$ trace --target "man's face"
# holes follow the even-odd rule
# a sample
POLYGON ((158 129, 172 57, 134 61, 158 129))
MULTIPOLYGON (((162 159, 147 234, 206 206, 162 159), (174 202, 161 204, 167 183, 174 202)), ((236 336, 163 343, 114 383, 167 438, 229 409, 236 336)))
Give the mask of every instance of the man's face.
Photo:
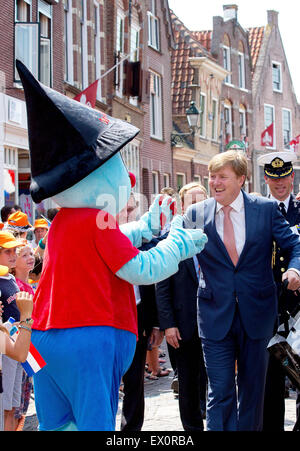
POLYGON ((195 187, 187 191, 184 196, 181 203, 182 207, 182 212, 185 213, 189 206, 202 201, 206 199, 207 197, 205 193, 199 188, 195 187))
POLYGON ((13 249, 2 249, 0 252, 0 265, 6 266, 10 269, 15 267, 16 263, 17 256, 16 253, 16 248, 11 248, 13 249))
POLYGON ((36 239, 37 244, 41 239, 43 239, 46 234, 48 230, 47 229, 42 227, 39 227, 35 229, 34 232, 36 239))
POLYGON ((270 192, 274 198, 280 201, 283 201, 288 198, 292 190, 294 179, 294 173, 290 174, 292 175, 282 178, 273 179, 266 176, 264 176, 265 181, 268 186, 269 186, 270 192))
POLYGON ((230 205, 238 196, 243 185, 245 180, 245 175, 237 176, 231 166, 227 165, 218 171, 209 173, 209 183, 211 194, 215 199, 219 203, 224 206, 230 205))

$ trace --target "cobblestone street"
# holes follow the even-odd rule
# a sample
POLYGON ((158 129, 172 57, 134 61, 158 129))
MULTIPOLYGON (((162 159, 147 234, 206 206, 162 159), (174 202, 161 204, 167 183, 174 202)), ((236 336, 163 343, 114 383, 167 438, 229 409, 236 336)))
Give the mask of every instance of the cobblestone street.
MULTIPOLYGON (((145 416, 144 425, 142 431, 162 431, 166 432, 177 431, 183 431, 179 414, 178 399, 175 399, 173 392, 170 387, 171 386, 173 371, 169 376, 160 378, 154 381, 145 380, 145 416)), ((292 431, 296 418, 296 392, 290 391, 290 398, 286 399, 286 410, 285 431, 292 431)), ((24 431, 28 431, 37 430, 37 421, 34 400, 33 398, 27 414, 24 431)), ((120 398, 116 426, 116 431, 120 431, 120 412, 122 400, 120 398)), ((168 359, 165 366, 170 367, 168 359)))

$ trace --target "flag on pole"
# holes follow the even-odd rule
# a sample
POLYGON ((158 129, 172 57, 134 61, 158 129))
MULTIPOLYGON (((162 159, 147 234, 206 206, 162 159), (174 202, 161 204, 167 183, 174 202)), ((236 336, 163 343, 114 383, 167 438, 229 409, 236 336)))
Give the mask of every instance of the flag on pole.
POLYGON ((261 145, 267 147, 273 147, 274 145, 274 123, 272 122, 273 123, 269 126, 262 132, 261 137, 261 145))
POLYGON ((15 172, 12 170, 4 169, 4 193, 6 198, 10 196, 11 194, 15 192, 15 172))
POLYGON ((74 100, 78 101, 83 104, 85 104, 91 108, 95 108, 97 94, 98 84, 99 80, 97 80, 94 82, 84 90, 75 97, 74 100))
POLYGON ((290 143, 291 148, 294 152, 298 154, 299 152, 300 136, 300 135, 299 135, 295 137, 290 143))
POLYGON ((30 377, 32 376, 43 368, 46 364, 46 363, 40 354, 31 342, 28 354, 27 359, 22 365, 28 376, 30 377))

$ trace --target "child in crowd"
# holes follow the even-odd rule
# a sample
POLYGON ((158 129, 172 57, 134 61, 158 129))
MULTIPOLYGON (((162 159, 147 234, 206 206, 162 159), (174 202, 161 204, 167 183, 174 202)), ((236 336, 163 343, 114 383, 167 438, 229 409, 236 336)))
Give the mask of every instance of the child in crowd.
MULTIPOLYGON (((26 292, 31 295, 34 296, 34 291, 28 282, 29 276, 29 272, 33 270, 35 264, 34 251, 28 242, 24 247, 19 248, 18 247, 16 251, 17 255, 16 265, 12 272, 15 276, 17 284, 21 292, 26 292)), ((22 382, 21 401, 21 405, 15 409, 15 417, 18 422, 16 430, 21 431, 24 425, 26 413, 27 412, 33 387, 32 377, 28 377, 26 372, 23 370, 22 382)))
MULTIPOLYGON (((23 363, 27 357, 31 339, 31 325, 22 326, 22 322, 31 316, 33 305, 32 297, 29 293, 23 292, 18 292, 16 298, 17 307, 20 313, 20 325, 19 332, 14 343, 11 339, 7 331, 1 324, 0 327, 0 431, 4 431, 4 415, 2 393, 2 354, 4 354, 10 358, 23 363)), ((0 265, 0 277, 8 275, 8 268, 0 265)), ((0 315, 3 311, 3 306, 0 300, 0 315)))
MULTIPOLYGON (((23 369, 21 364, 12 359, 7 356, 3 356, 2 362, 3 402, 4 412, 5 430, 15 430, 15 424, 14 411, 15 407, 19 407, 21 402, 21 390, 23 369)), ((16 321, 20 321, 20 313, 17 306, 16 299, 16 294, 20 291, 16 282, 15 278, 11 273, 0 277, 0 300, 3 305, 2 322, 8 321, 9 317, 13 317, 16 321)), ((2 231, 0 234, 0 265, 7 266, 10 270, 15 267, 17 258, 16 251, 17 247, 23 246, 23 242, 18 240, 8 231, 2 231)))

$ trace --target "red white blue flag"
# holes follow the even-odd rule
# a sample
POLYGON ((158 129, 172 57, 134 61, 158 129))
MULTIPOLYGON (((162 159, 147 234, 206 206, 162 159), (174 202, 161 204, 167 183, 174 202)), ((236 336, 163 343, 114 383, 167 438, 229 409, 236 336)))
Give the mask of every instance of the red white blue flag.
POLYGON ((26 362, 22 363, 22 365, 28 376, 30 377, 32 376, 43 368, 46 364, 46 363, 40 354, 31 342, 29 351, 26 362))

